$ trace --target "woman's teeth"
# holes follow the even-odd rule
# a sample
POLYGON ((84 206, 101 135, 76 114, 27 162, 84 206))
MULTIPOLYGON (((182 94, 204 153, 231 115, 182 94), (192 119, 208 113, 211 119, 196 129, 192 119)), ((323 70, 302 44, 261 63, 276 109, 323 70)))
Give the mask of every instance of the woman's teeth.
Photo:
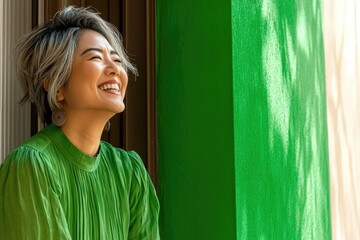
POLYGON ((105 84, 103 85, 102 85, 99 87, 101 90, 108 91, 115 93, 119 93, 120 92, 119 90, 119 86, 116 84, 105 84))

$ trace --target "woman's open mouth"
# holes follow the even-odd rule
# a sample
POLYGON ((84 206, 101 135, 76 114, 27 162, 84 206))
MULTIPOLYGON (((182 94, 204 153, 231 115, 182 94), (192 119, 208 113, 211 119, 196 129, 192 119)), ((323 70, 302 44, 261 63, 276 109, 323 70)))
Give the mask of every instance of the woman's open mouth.
POLYGON ((99 86, 99 88, 103 91, 110 93, 116 94, 119 95, 120 93, 120 88, 118 84, 112 83, 106 83, 99 86))

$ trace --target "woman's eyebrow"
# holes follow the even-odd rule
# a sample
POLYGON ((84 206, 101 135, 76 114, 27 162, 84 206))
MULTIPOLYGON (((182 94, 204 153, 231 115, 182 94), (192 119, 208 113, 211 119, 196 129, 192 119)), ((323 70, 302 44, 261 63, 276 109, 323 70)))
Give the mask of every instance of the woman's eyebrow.
MULTIPOLYGON (((89 48, 85 50, 79 55, 81 56, 85 54, 90 51, 95 51, 101 53, 103 53, 103 50, 99 48, 89 48)), ((115 50, 111 50, 110 53, 110 55, 116 55, 120 56, 119 55, 115 50)))
POLYGON ((100 53, 103 53, 102 49, 98 48, 89 48, 85 50, 79 55, 81 56, 85 54, 90 51, 96 51, 100 53))

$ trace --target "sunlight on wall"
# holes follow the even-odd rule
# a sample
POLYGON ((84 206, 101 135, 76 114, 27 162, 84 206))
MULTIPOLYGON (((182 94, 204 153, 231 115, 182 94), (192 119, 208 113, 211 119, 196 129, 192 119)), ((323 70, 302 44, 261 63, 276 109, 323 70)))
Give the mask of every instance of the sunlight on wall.
POLYGON ((360 9, 360 2, 357 0, 323 0, 324 40, 325 48, 328 124, 331 197, 332 231, 333 239, 360 239, 360 159, 360 56, 360 50, 359 46, 360 36, 360 18, 358 12, 360 9))

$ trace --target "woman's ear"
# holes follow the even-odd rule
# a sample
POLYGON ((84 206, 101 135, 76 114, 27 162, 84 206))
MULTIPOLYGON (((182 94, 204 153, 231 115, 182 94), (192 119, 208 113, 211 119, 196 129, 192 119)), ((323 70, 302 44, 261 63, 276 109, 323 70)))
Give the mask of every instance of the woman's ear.
POLYGON ((48 91, 49 81, 48 79, 45 79, 43 83, 43 87, 46 92, 48 91))
MULTIPOLYGON (((64 98, 64 97, 62 89, 63 88, 59 89, 56 93, 56 99, 59 103, 60 102, 65 99, 64 98)), ((43 83, 43 86, 46 92, 48 92, 49 82, 48 78, 47 80, 46 78, 43 83)))
POLYGON ((56 99, 59 103, 60 102, 64 100, 63 88, 62 88, 58 90, 57 90, 56 95, 56 99))

